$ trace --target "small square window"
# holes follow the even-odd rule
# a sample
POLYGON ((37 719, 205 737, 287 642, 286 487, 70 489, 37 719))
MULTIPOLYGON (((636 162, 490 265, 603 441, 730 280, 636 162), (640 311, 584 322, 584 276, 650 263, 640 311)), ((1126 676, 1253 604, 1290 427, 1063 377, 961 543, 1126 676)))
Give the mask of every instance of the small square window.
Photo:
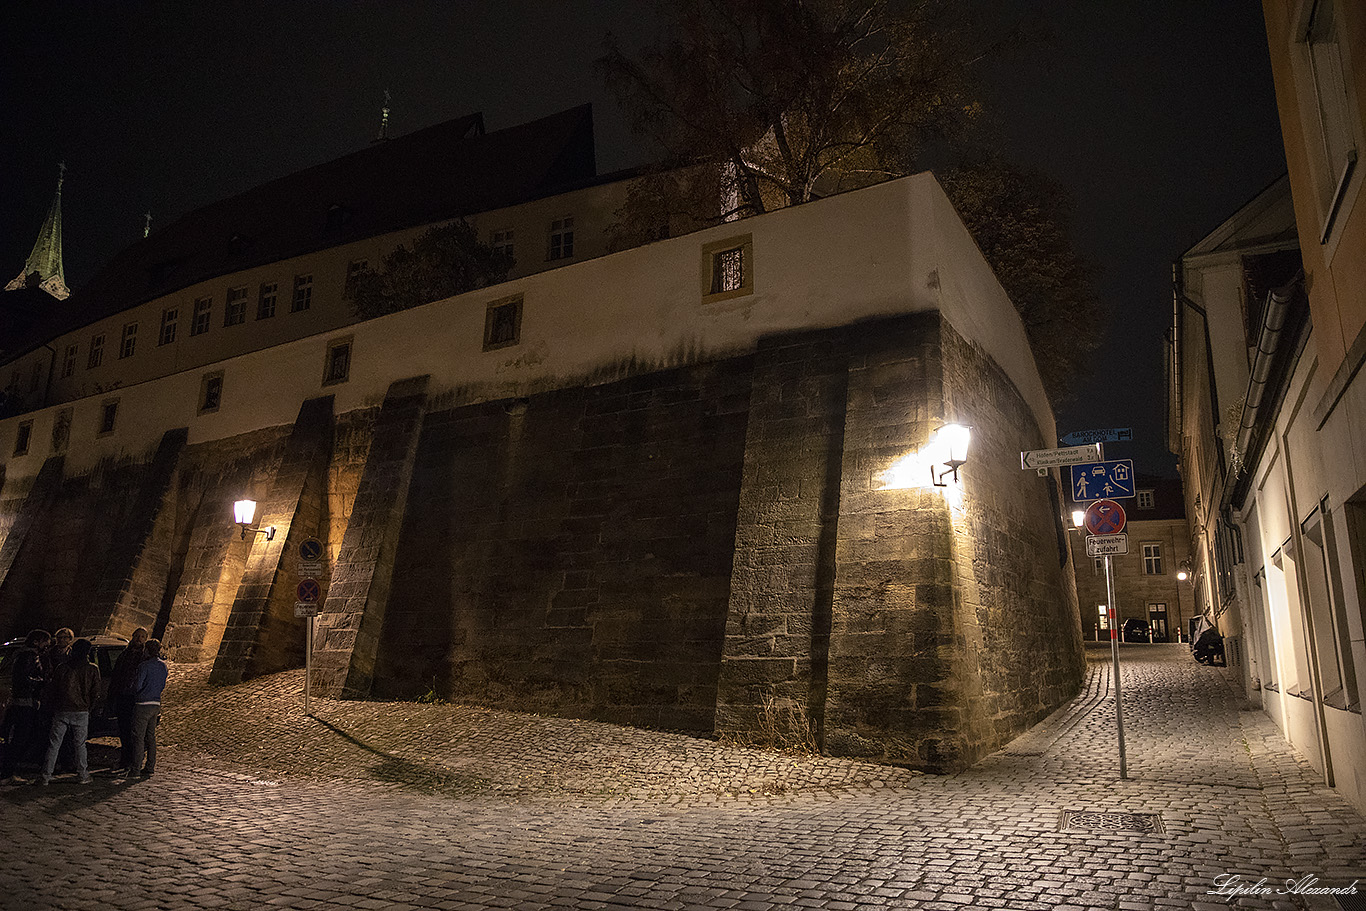
POLYGON ((488 351, 512 346, 519 343, 523 300, 521 295, 491 301, 486 310, 486 319, 483 350, 488 351))
POLYGON ((368 260, 364 259, 358 259, 348 263, 347 271, 344 289, 346 294, 349 295, 354 291, 355 283, 362 274, 368 271, 368 260))
POLYGON ((62 377, 66 378, 70 377, 74 374, 76 367, 78 355, 78 344, 71 344, 66 347, 65 352, 62 371, 62 377))
POLYGON ((209 330, 211 321, 212 302, 211 298, 200 298, 195 301, 190 332, 191 337, 205 333, 209 330))
POLYGON ((490 245, 495 252, 502 253, 510 257, 514 255, 514 247, 515 233, 513 229, 506 229, 492 232, 490 238, 490 245))
POLYGON ((94 369, 99 367, 102 363, 104 340, 104 334, 93 335, 90 341, 87 363, 87 369, 94 369))
POLYGON ((135 353, 138 327, 136 323, 131 323, 123 326, 119 355, 120 359, 131 357, 135 353))
POLYGON ((29 450, 31 440, 33 421, 26 421, 18 424, 16 432, 15 444, 13 454, 15 456, 21 456, 27 454, 29 450))
POLYGON ((221 407, 223 384, 223 374, 221 370, 213 373, 206 374, 202 377, 198 413, 203 414, 215 412, 221 407))
POLYGON ((110 434, 115 430, 118 412, 119 402, 116 398, 111 400, 107 400, 102 404, 101 411, 100 427, 98 433, 102 435, 110 434))
POLYGON ((572 215, 551 221, 549 236, 548 260, 556 260, 566 258, 572 258, 574 254, 574 219, 572 215))
POLYGON ((300 312, 309 310, 311 306, 311 299, 313 287, 313 278, 311 274, 295 276, 293 296, 291 303, 291 312, 300 312))
POLYGON ((352 337, 330 341, 327 350, 323 382, 324 386, 346 382, 349 377, 352 337))
POLYGON ((1155 504, 1154 497, 1154 490, 1149 489, 1145 490, 1137 490, 1137 507, 1140 509, 1153 509, 1155 504))
POLYGON ((256 319, 261 320, 275 316, 278 293, 278 283, 274 282, 260 284, 259 291, 256 319))
POLYGON ((246 316, 248 289, 244 286, 243 287, 228 289, 225 307, 224 328, 244 323, 246 316))
POLYGON ((174 342, 177 334, 178 314, 178 308, 167 308, 163 310, 158 340, 158 346, 164 346, 174 342))
POLYGON ((752 235, 742 235, 707 244, 702 247, 701 278, 701 290, 704 302, 714 302, 751 294, 753 290, 753 252, 752 235))

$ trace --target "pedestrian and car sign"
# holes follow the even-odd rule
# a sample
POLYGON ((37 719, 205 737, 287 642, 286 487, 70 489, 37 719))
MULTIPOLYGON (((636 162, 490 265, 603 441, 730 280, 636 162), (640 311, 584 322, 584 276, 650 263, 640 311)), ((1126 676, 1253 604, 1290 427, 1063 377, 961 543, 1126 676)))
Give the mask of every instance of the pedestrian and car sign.
POLYGON ((1111 536, 1118 535, 1125 530, 1126 518, 1125 512, 1122 506, 1118 503, 1108 499, 1103 499, 1091 504, 1084 513, 1084 526, 1092 536, 1111 536))
POLYGON ((1133 437, 1131 428, 1109 428, 1105 429, 1072 432, 1059 437, 1059 442, 1068 446, 1110 442, 1132 442, 1133 437))
POLYGON ((1135 497, 1134 480, 1135 475, 1132 460, 1124 459, 1093 462, 1073 465, 1071 471, 1071 492, 1073 501, 1080 502, 1091 500, 1130 498, 1135 497))
POLYGON ((1044 469, 1086 462, 1094 462, 1103 458, 1101 446, 1097 444, 1065 448, 1028 451, 1021 451, 1021 466, 1022 470, 1044 469))

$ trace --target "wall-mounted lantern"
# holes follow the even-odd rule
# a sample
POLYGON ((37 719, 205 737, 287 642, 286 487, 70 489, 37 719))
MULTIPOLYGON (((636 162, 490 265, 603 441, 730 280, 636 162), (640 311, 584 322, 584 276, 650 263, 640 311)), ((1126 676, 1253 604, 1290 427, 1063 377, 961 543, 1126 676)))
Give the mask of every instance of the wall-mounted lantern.
POLYGON ((1183 582, 1188 580, 1191 576, 1191 566, 1190 561, 1186 560, 1181 562, 1176 575, 1178 580, 1183 582))
POLYGON ((943 479, 951 473, 954 481, 958 482, 958 470, 967 460, 967 452, 971 435, 970 427, 959 424, 947 424, 940 428, 931 444, 931 450, 934 454, 930 466, 932 484, 937 487, 948 487, 943 479))
POLYGON ((1071 514, 1072 521, 1074 529, 1083 527, 1085 516, 1085 510, 1073 510, 1071 514))
POLYGON ((234 502, 234 520, 242 529, 241 536, 244 540, 249 530, 259 534, 264 534, 267 541, 272 541, 276 530, 273 525, 266 528, 252 528, 251 524, 255 516, 257 502, 248 498, 234 502))

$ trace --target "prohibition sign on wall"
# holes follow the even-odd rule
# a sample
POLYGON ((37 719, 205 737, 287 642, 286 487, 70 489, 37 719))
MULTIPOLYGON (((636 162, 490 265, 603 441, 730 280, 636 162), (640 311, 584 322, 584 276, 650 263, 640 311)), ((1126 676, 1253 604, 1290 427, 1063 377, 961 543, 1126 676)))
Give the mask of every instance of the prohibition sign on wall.
POLYGON ((1084 522, 1087 529, 1092 535, 1100 536, 1120 534, 1124 529, 1126 521, 1125 513, 1121 505, 1113 500, 1103 499, 1091 504, 1086 510, 1084 522))

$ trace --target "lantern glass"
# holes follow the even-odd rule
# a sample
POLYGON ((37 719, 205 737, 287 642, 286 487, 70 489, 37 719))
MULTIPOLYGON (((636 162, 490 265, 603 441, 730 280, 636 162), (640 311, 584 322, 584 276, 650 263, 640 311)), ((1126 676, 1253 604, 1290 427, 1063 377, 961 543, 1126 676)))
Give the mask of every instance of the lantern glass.
POLYGON ((235 501, 234 506, 235 523, 242 525, 250 525, 254 518, 256 507, 256 501, 249 499, 235 501))
POLYGON ((943 455, 943 462, 947 465, 954 467, 965 463, 971 434, 970 429, 966 426, 958 424, 947 424, 938 431, 938 442, 940 451, 943 455))

